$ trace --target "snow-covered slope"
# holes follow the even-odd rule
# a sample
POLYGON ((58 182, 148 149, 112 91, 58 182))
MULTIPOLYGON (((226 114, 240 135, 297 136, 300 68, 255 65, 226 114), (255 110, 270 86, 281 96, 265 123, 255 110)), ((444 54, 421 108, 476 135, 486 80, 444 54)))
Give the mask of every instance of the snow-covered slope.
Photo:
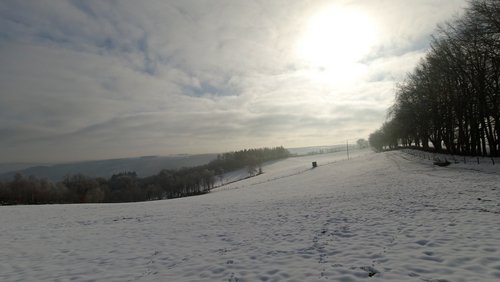
MULTIPOLYGON (((262 175, 257 178, 254 178, 249 182, 253 184, 276 179, 302 173, 312 168, 312 162, 317 162, 318 166, 326 165, 345 160, 349 157, 345 151, 339 151, 339 152, 324 154, 319 154, 311 156, 304 156, 292 157, 285 160, 277 161, 271 161, 263 165, 263 173, 267 175, 262 175)), ((216 182, 216 186, 241 180, 247 178, 249 175, 247 169, 241 169, 236 171, 230 172, 223 175, 222 179, 218 178, 216 182)), ((352 158, 362 156, 372 152, 370 149, 355 149, 350 151, 349 158, 352 158)), ((234 185, 223 187, 221 190, 234 189, 234 185)), ((249 183, 246 182, 243 184, 247 185, 249 183)))
POLYGON ((264 167, 264 174, 220 188, 206 195, 165 201, 125 204, 34 206, 0 207, 0 237, 2 241, 0 252, 0 281, 361 281, 500 281, 500 174, 454 167, 439 167, 400 152, 379 153, 366 154, 347 161, 339 161, 336 154, 289 159, 264 167), (318 161, 319 168, 309 169, 311 161, 318 161))

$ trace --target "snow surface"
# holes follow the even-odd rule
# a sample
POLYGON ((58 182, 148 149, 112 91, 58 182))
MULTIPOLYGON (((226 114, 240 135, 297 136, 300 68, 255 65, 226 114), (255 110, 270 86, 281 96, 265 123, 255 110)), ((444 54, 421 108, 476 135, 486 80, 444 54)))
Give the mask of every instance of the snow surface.
POLYGON ((400 152, 362 154, 348 161, 341 161, 338 154, 293 158, 264 166, 264 174, 219 188, 206 195, 172 200, 126 204, 22 206, 0 207, 0 236, 2 244, 0 251, 0 281, 364 281, 500 281, 500 173, 460 167, 436 167, 432 162, 400 152), (311 161, 318 161, 319 167, 311 170, 311 161))
MULTIPOLYGON (((324 154, 319 154, 311 156, 301 155, 303 156, 289 158, 285 162, 281 161, 272 161, 268 162, 263 165, 263 172, 269 175, 258 178, 253 178, 247 182, 241 183, 245 185, 251 184, 254 185, 257 183, 270 181, 280 178, 302 173, 312 168, 312 162, 316 161, 319 166, 324 165, 328 165, 340 161, 347 160, 347 155, 346 151, 339 151, 339 152, 324 154)), ((225 173, 221 179, 217 177, 215 186, 225 185, 237 181, 249 178, 248 169, 244 168, 233 172, 225 173)), ((349 158, 362 156, 372 152, 370 149, 355 149, 350 151, 349 158)), ((223 190, 234 189, 235 185, 224 187, 223 190)), ((304 147, 307 148, 315 148, 313 147, 304 147)))

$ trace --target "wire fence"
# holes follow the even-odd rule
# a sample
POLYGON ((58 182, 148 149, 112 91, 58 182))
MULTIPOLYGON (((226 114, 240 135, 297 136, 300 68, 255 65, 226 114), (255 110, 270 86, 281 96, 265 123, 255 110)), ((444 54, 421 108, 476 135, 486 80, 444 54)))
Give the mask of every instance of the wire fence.
POLYGON ((466 164, 476 164, 480 165, 481 164, 485 165, 487 164, 492 165, 496 165, 500 164, 500 158, 489 157, 477 156, 464 156, 448 154, 435 153, 413 149, 402 149, 401 151, 412 156, 433 161, 444 162, 448 162, 457 164, 461 163, 466 164))

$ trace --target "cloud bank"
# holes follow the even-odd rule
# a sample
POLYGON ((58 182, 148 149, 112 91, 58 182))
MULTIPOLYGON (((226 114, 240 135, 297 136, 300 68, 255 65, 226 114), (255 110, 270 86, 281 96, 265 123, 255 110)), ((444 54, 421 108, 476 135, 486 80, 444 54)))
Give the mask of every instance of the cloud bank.
POLYGON ((365 1, 250 1, 196 0, 162 1, 80 1, 47 0, 43 1, 0 1, 0 161, 35 161, 50 162, 180 153, 222 152, 244 148, 283 145, 288 147, 343 143, 346 139, 365 138, 384 121, 386 110, 393 100, 394 83, 404 77, 424 54, 435 25, 450 18, 465 6, 465 1, 414 1, 410 4, 395 0, 365 1), (307 66, 295 56, 293 47, 304 30, 308 18, 321 8, 332 3, 361 9, 373 18, 379 31, 376 45, 359 64, 362 75, 347 85, 342 83, 340 76, 307 66))

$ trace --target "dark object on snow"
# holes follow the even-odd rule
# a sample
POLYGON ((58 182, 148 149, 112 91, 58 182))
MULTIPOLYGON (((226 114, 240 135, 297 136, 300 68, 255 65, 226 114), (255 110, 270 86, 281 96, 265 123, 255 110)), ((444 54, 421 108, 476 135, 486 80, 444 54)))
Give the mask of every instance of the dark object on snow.
POLYGON ((436 162, 435 160, 433 164, 438 166, 443 167, 447 166, 451 164, 449 161, 445 160, 446 161, 441 161, 437 160, 436 162))
POLYGON ((315 168, 317 167, 317 162, 312 162, 312 167, 315 168))
POLYGON ((372 267, 368 266, 363 266, 359 268, 367 272, 369 277, 373 277, 375 275, 379 273, 379 271, 372 267))

